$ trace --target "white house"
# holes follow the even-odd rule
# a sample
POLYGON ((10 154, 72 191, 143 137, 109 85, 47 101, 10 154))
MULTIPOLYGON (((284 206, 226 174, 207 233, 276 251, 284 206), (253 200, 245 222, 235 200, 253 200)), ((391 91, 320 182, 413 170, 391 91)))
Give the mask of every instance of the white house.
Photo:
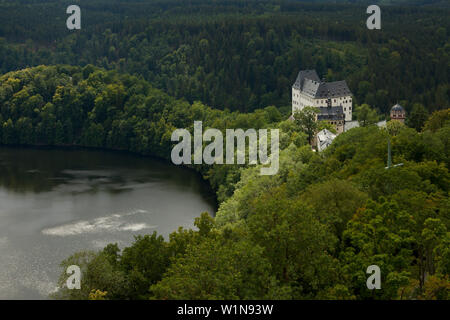
POLYGON ((345 121, 352 121, 352 94, 345 80, 342 81, 328 82, 321 81, 315 70, 302 70, 299 73, 295 82, 292 87, 292 113, 298 110, 302 110, 306 106, 311 106, 320 108, 333 107, 342 107, 342 111, 345 116, 345 121))
POLYGON ((316 141, 317 149, 318 151, 322 151, 329 146, 336 137, 337 135, 326 129, 322 129, 324 130, 319 131, 316 136, 316 141))

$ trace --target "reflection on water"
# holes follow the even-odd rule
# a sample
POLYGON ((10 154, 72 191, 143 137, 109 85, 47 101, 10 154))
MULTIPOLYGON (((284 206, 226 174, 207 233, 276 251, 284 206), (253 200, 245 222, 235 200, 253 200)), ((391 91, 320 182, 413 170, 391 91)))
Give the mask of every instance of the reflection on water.
POLYGON ((185 169, 172 166, 158 160, 119 153, 81 150, 25 149, 0 147, 0 299, 44 299, 55 287, 55 283, 60 272, 59 263, 75 251, 85 249, 100 249, 110 242, 116 242, 121 246, 129 245, 135 235, 157 231, 165 237, 180 226, 192 227, 194 218, 204 211, 214 214, 214 198, 207 186, 195 173, 185 169))

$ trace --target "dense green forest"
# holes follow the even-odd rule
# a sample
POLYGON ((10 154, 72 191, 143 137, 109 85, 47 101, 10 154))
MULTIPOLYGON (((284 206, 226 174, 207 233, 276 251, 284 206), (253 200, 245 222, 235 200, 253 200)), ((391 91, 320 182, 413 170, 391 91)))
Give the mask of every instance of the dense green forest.
MULTIPOLYGON (((396 6, 404 1, 382 1, 382 30, 366 30, 366 1, 222 0, 134 0, 94 0, 82 4, 82 30, 70 31, 65 27, 67 1, 40 0, 0 1, 0 145, 77 146, 122 150, 169 160, 172 147, 171 134, 177 128, 193 129, 194 121, 203 121, 204 128, 276 128, 280 130, 280 170, 276 176, 260 176, 259 166, 233 165, 193 165, 216 191, 219 208, 215 217, 199 213, 194 230, 178 229, 167 240, 156 234, 137 237, 131 246, 123 249, 112 243, 99 252, 83 251, 68 257, 61 266, 80 265, 83 273, 82 290, 67 290, 63 285, 67 275, 63 273, 55 298, 72 299, 450 299, 450 202, 449 198, 450 134, 450 71, 449 10, 439 1, 413 1, 420 6, 396 6), (354 95, 355 118, 362 125, 338 136, 324 152, 312 152, 302 121, 289 121, 291 87, 300 69, 314 69, 327 80, 346 80, 354 95), (407 111, 406 125, 390 120, 384 129, 372 124, 388 115, 389 108, 398 101, 407 111), (366 290, 367 266, 375 264, 381 267, 382 290, 366 290), (403 166, 386 169, 388 139, 391 143, 393 162, 403 166)), ((6 172, 0 179, 10 179, 6 172)))
MULTIPOLYGON (((0 76, 1 138, 2 144, 24 144, 77 145, 126 150, 168 158, 171 148, 170 135, 174 128, 185 127, 192 130, 193 120, 203 120, 205 127, 224 128, 280 128, 280 172, 273 176, 260 176, 258 166, 195 166, 218 192, 220 206, 215 219, 204 213, 195 222, 196 230, 179 229, 166 240, 156 234, 137 237, 131 246, 121 250, 113 243, 98 252, 78 252, 63 262, 64 267, 75 264, 83 268, 82 290, 61 289, 54 297, 76 299, 449 299, 450 246, 449 217, 450 109, 434 112, 424 123, 420 131, 391 120, 385 130, 369 124, 341 134, 324 153, 313 152, 307 142, 307 136, 295 122, 285 120, 274 106, 246 114, 216 110, 197 102, 193 104, 172 98, 138 77, 88 66, 41 66, 0 76), (365 269, 373 263, 381 267, 383 290, 367 291, 365 269), (393 163, 403 162, 402 166, 385 170, 388 137, 392 141, 393 163)), ((61 279, 61 286, 66 278, 65 272, 61 279)))
POLYGON ((405 7, 387 6, 382 8, 382 31, 375 31, 366 29, 366 4, 357 3, 349 5, 339 1, 333 3, 290 1, 246 1, 228 0, 206 1, 156 0, 142 1, 97 0, 82 3, 82 30, 70 32, 65 26, 67 1, 0 1, 0 56, 0 73, 43 64, 94 65, 142 76, 154 86, 177 98, 185 99, 189 102, 200 101, 214 108, 236 110, 248 112, 272 105, 282 109, 290 105, 291 86, 299 70, 315 68, 320 76, 330 80, 346 79, 357 104, 367 103, 385 115, 393 104, 399 102, 410 112, 414 103, 422 103, 430 112, 447 107, 449 103, 449 9, 434 7, 413 6, 405 7))

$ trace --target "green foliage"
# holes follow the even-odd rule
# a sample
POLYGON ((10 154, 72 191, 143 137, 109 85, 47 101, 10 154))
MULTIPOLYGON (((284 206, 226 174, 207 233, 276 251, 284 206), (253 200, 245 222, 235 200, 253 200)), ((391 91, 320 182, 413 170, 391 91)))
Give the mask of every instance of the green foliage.
MULTIPOLYGON (((247 114, 236 112, 214 110, 198 102, 191 104, 185 101, 177 100, 154 88, 147 81, 125 74, 120 74, 115 71, 106 71, 89 65, 83 68, 68 66, 41 66, 10 73, 0 76, 0 90, 7 89, 8 94, 0 97, 0 143, 7 145, 30 145, 79 146, 131 151, 135 153, 169 159, 172 145, 171 134, 177 128, 187 128, 192 131, 194 120, 202 120, 205 127, 213 127, 224 131, 228 128, 265 128, 281 120, 281 113, 273 106, 247 114)), ((233 184, 239 180, 239 168, 232 166, 215 166, 212 170, 207 166, 198 166, 194 169, 199 171, 207 178, 222 201, 233 194, 233 184)))
POLYGON ((126 276, 127 282, 127 291, 125 296, 130 299, 146 299, 149 295, 148 290, 151 285, 159 281, 169 265, 170 249, 168 245, 164 241, 163 236, 157 236, 155 231, 152 235, 137 236, 132 246, 124 249, 119 261, 119 267, 126 276))
POLYGON ((448 58, 448 10, 387 8, 383 12, 388 18, 381 33, 369 32, 360 21, 361 6, 291 2, 276 3, 255 1, 248 5, 225 1, 187 3, 176 0, 139 3, 114 2, 113 10, 100 0, 94 0, 85 18, 86 32, 69 34, 52 19, 61 8, 54 2, 34 2, 24 7, 15 3, 1 3, 0 48, 0 71, 5 72, 42 64, 75 63, 81 66, 58 65, 28 68, 0 76, 0 143, 10 145, 73 145, 114 149, 168 158, 172 145, 170 137, 175 128, 192 128, 193 120, 202 120, 205 127, 255 129, 273 127, 280 129, 280 170, 276 176, 259 176, 259 167, 231 166, 195 166, 217 191, 220 206, 215 219, 204 214, 195 221, 196 230, 179 229, 166 240, 156 234, 137 237, 132 245, 121 249, 112 243, 99 252, 79 252, 65 260, 56 298, 85 299, 448 299, 450 263, 449 202, 450 131, 448 58), (355 95, 355 116, 362 126, 339 135, 325 152, 317 155, 307 144, 317 129, 313 109, 306 108, 291 121, 282 121, 290 111, 290 89, 299 69, 314 68, 329 80, 346 79, 355 95), (405 97, 409 128, 391 121, 385 130, 373 126, 399 97, 405 97), (73 264, 80 265, 83 275, 81 291, 65 289, 66 267, 73 264), (380 265, 382 273, 382 290, 370 291, 366 288, 366 267, 373 264, 380 265), (388 136, 392 142, 392 161, 404 165, 386 170, 388 136), (39 27, 29 28, 19 21, 28 21, 39 27))
MULTIPOLYGON (((444 240, 449 226, 448 219, 441 210, 444 201, 441 197, 418 192, 404 190, 394 196, 394 200, 388 201, 383 198, 378 203, 369 202, 365 208, 358 211, 349 224, 348 228, 344 233, 344 240, 347 244, 344 255, 350 265, 359 263, 363 265, 378 264, 385 276, 385 290, 378 293, 377 297, 385 299, 396 298, 401 287, 407 286, 414 274, 419 274, 418 281, 419 289, 421 293, 426 281, 426 275, 436 274, 436 249, 444 240)), ((363 294, 370 294, 364 288, 364 283, 361 282, 359 291, 363 294)))
POLYGON ((273 298, 271 295, 275 282, 270 272, 270 265, 263 255, 261 248, 247 241, 231 241, 218 236, 210 236, 202 239, 202 241, 194 246, 188 246, 187 250, 185 255, 174 261, 162 281, 150 288, 156 299, 244 299, 273 298))
MULTIPOLYGON (((298 145, 287 137, 281 152, 279 174, 272 176, 260 176, 258 167, 241 167, 236 180, 221 180, 224 189, 229 182, 235 190, 221 203, 215 219, 204 214, 195 221, 196 230, 181 229, 171 234, 167 242, 155 234, 135 239, 133 245, 120 251, 114 244, 97 253, 79 253, 68 259, 64 265, 79 264, 87 275, 81 291, 59 289, 58 297, 73 299, 103 298, 110 299, 382 299, 448 299, 448 281, 450 266, 450 217, 448 155, 442 148, 448 141, 448 123, 439 121, 443 126, 421 132, 405 126, 383 129, 373 126, 355 128, 338 136, 324 153, 317 154, 305 143, 298 145), (373 263, 381 268, 382 290, 369 291, 366 286, 366 268, 373 263), (385 169, 387 154, 387 135, 391 135, 393 159, 394 163, 403 162, 403 166, 385 169), (97 290, 107 295, 96 295, 97 290)), ((294 133, 296 126, 292 121, 282 121, 277 127, 287 130, 280 135, 294 133)), ((210 168, 212 176, 221 166, 210 168)))
POLYGON ((291 288, 291 298, 297 299, 309 297, 313 298, 317 292, 333 283, 336 275, 335 262, 331 254, 336 240, 328 230, 317 218, 310 209, 305 206, 301 201, 289 199, 284 186, 271 190, 254 199, 250 204, 251 208, 250 214, 246 220, 249 231, 249 235, 252 240, 264 248, 264 254, 270 261, 272 268, 271 272, 281 284, 291 288))
POLYGON ((428 112, 424 106, 422 104, 416 103, 407 118, 407 123, 410 127, 414 128, 418 131, 421 131, 424 125, 428 118, 428 112))
POLYGON ((302 201, 313 208, 314 212, 314 216, 318 218, 321 222, 329 226, 336 236, 341 237, 342 233, 345 229, 349 220, 350 220, 357 209, 363 207, 368 198, 367 194, 363 193, 354 185, 350 181, 334 179, 332 179, 309 186, 301 196, 302 201))
POLYGON ((429 130, 435 132, 435 131, 445 127, 448 127, 448 123, 450 122, 450 110, 448 107, 447 109, 439 111, 434 112, 425 123, 424 130, 429 130))
POLYGON ((317 108, 311 107, 304 107, 301 111, 297 111, 293 114, 294 122, 298 126, 299 130, 303 132, 308 136, 308 140, 311 145, 311 143, 313 138, 319 127, 319 125, 316 120, 317 115, 318 111, 317 108))
POLYGON ((58 299, 87 300, 90 298, 93 290, 99 290, 107 293, 105 298, 113 298, 117 296, 121 297, 127 284, 124 274, 111 263, 110 256, 104 251, 97 253, 86 251, 76 253, 63 261, 61 265, 63 272, 60 277, 59 283, 59 290, 51 297, 58 299), (68 277, 65 272, 69 265, 76 265, 80 267, 82 276, 81 281, 81 289, 72 290, 67 288, 65 284, 68 277))
POLYGON ((363 104, 360 106, 355 108, 357 121, 358 121, 361 127, 362 127, 368 126, 374 124, 378 121, 378 116, 376 112, 377 111, 373 109, 367 104, 363 104))
MULTIPOLYGON (((82 32, 67 32, 61 7, 55 0, 42 1, 28 1, 26 5, 19 1, 0 2, 0 55, 0 72, 3 73, 32 66, 60 64, 94 65, 142 76, 154 86, 177 98, 182 98, 191 103, 199 101, 217 108, 248 112, 271 105, 286 106, 290 104, 291 95, 290 88, 300 69, 315 68, 321 77, 326 77, 328 81, 346 79, 358 105, 367 103, 385 115, 400 97, 406 98, 411 102, 403 104, 409 113, 415 103, 422 103, 429 112, 449 107, 448 43, 449 29, 448 8, 435 8, 427 6, 416 8, 383 6, 383 33, 374 33, 362 23, 366 6, 361 6, 361 1, 347 1, 343 3, 315 3, 300 1, 246 1, 244 5, 238 1, 219 0, 215 1, 201 0, 190 2, 179 0, 125 2, 118 0, 92 0, 83 12, 82 32)), ((72 79, 87 78, 91 70, 87 69, 72 79)), ((0 96, 8 93, 0 90, 0 96)))
POLYGON ((335 134, 337 134, 336 127, 329 122, 328 121, 320 120, 322 121, 318 121, 317 125, 318 123, 317 131, 322 131, 320 130, 326 129, 331 132, 335 134))

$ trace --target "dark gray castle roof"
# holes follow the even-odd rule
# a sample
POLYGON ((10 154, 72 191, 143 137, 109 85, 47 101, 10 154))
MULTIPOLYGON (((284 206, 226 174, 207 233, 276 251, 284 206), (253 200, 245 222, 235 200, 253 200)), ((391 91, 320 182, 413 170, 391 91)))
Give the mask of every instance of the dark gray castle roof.
POLYGON ((344 120, 345 116, 343 112, 343 107, 341 106, 335 106, 333 107, 320 107, 319 110, 320 113, 318 113, 317 118, 318 121, 325 120, 344 120))
POLYGON ((398 104, 394 105, 391 109, 391 111, 404 111, 404 109, 401 105, 398 104))
POLYGON ((294 84, 293 88, 297 89, 313 98, 329 98, 345 96, 351 95, 351 92, 345 80, 341 81, 329 82, 322 82, 318 76, 315 70, 303 70, 300 71, 294 84))
POLYGON ((301 70, 298 74, 297 78, 293 86, 296 89, 302 89, 304 82, 305 79, 308 79, 313 81, 314 82, 319 82, 320 84, 320 79, 315 70, 301 70))

